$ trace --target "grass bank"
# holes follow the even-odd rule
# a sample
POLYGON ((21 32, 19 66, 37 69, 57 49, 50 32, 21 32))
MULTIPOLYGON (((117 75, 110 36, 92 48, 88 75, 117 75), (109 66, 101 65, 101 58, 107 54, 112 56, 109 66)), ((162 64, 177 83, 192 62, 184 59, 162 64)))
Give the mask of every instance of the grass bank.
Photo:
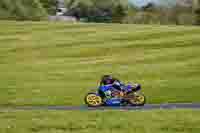
POLYGON ((0 112, 0 132, 4 133, 12 133, 16 132, 25 133, 66 133, 70 132, 83 133, 90 132, 103 133, 101 132, 108 133, 112 132, 119 133, 153 133, 157 132, 168 133, 199 133, 200 131, 199 122, 200 124, 200 112, 196 110, 175 110, 171 111, 161 110, 156 111, 133 111, 128 112, 108 111, 99 111, 95 112, 91 111, 87 112, 73 111, 56 111, 19 111, 15 112, 3 111, 0 112))
POLYGON ((101 75, 111 73, 118 77, 125 82, 137 82, 142 84, 148 103, 186 102, 199 102, 200 74, 200 27, 195 27, 147 25, 130 25, 108 24, 73 24, 59 23, 37 22, 8 22, 2 21, 0 24, 0 99, 0 105, 78 105, 83 104, 83 98, 88 89, 96 87, 101 75))

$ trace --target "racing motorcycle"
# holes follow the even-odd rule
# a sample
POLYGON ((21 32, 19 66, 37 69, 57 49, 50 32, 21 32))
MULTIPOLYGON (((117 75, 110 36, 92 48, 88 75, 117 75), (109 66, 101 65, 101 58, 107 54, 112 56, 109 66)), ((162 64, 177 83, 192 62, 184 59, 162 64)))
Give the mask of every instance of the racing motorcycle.
POLYGON ((125 106, 129 105, 134 106, 142 106, 145 104, 146 100, 145 96, 141 91, 141 86, 140 86, 136 88, 133 85, 129 84, 123 86, 123 91, 118 90, 112 87, 112 85, 108 85, 100 86, 96 92, 92 92, 88 93, 85 97, 85 104, 89 106, 90 107, 109 106, 125 106), (109 97, 106 96, 107 94, 103 92, 107 92, 109 90, 111 94, 108 94, 111 96, 109 97))

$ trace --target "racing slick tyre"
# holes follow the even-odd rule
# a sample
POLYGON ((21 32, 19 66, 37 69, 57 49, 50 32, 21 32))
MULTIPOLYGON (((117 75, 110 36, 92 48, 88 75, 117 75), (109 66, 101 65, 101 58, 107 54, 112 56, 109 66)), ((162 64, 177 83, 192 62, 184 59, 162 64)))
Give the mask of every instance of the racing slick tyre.
POLYGON ((146 98, 144 94, 140 93, 132 93, 128 96, 130 96, 129 99, 129 103, 133 106, 143 106, 146 102, 146 98))
POLYGON ((103 103, 103 99, 95 93, 88 93, 85 97, 85 104, 86 104, 90 107, 98 107, 102 105, 103 103))

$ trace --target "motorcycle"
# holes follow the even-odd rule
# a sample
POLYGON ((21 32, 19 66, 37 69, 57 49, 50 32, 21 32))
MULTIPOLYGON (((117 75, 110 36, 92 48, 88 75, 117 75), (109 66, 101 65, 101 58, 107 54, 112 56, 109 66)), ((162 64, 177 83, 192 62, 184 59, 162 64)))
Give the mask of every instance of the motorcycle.
POLYGON ((90 107, 109 106, 129 106, 127 105, 136 106, 142 106, 144 105, 146 101, 146 97, 145 96, 141 91, 141 86, 135 87, 133 85, 129 84, 128 85, 124 85, 122 91, 120 90, 118 90, 112 87, 112 85, 108 85, 100 86, 96 92, 92 92, 88 93, 85 97, 85 104, 89 106, 90 107), (109 96, 111 97, 105 96, 108 95, 104 92, 110 92, 109 96))

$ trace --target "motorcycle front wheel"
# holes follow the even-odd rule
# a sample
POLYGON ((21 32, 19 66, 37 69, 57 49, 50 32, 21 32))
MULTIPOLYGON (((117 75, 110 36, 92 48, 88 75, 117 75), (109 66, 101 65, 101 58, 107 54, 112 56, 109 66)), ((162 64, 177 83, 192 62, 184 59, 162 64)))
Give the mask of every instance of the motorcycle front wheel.
POLYGON ((90 107, 98 107, 102 105, 103 103, 103 102, 102 98, 95 93, 88 93, 85 97, 85 104, 86 104, 90 107))

